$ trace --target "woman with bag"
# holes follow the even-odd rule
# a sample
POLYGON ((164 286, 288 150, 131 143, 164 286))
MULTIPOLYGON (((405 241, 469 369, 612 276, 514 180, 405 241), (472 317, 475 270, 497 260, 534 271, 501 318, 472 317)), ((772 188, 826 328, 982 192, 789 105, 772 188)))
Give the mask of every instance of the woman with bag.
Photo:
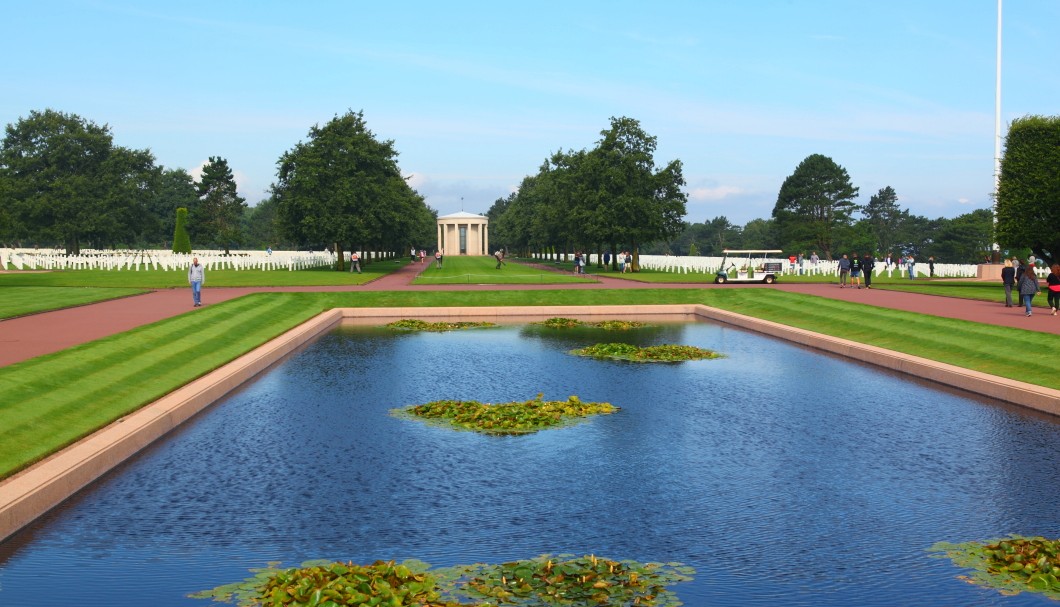
POLYGON ((1048 300, 1053 316, 1057 315, 1058 308, 1060 308, 1060 263, 1055 263, 1050 267, 1051 271, 1046 280, 1048 285, 1048 300))
POLYGON ((1024 302, 1026 310, 1026 317, 1032 316, 1032 299, 1040 290, 1034 266, 1028 265, 1019 280, 1019 292, 1024 302))

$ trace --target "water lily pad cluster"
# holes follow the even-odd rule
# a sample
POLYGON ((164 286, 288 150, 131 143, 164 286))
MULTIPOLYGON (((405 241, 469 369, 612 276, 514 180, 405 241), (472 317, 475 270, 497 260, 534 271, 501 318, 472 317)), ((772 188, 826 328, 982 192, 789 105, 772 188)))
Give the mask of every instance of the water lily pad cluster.
POLYGON ((495 324, 490 322, 473 322, 469 321, 451 322, 431 322, 415 319, 403 319, 389 323, 385 326, 390 329, 408 331, 430 331, 439 332, 472 328, 489 327, 495 326, 495 324))
POLYGON ((542 394, 538 395, 532 400, 493 404, 476 401, 440 400, 393 411, 397 414, 444 424, 452 427, 493 434, 522 434, 535 432, 542 429, 569 424, 591 415, 609 414, 619 409, 607 402, 583 402, 576 396, 571 396, 565 401, 545 401, 542 394))
POLYGON ((569 353, 576 355, 597 358, 605 358, 638 362, 674 362, 720 358, 724 356, 717 352, 692 346, 667 344, 643 347, 624 343, 606 343, 573 350, 569 353))
POLYGON ((961 577, 969 582, 998 589, 1006 593, 1029 591, 1044 593, 1053 599, 1060 600, 1060 539, 1051 540, 1040 537, 1013 536, 1008 538, 983 542, 969 542, 960 544, 938 543, 929 550, 943 553, 957 565, 976 570, 973 574, 961 577))
POLYGON ((277 569, 273 567, 253 571, 256 575, 241 582, 226 585, 190 595, 191 597, 233 603, 243 607, 311 606, 315 607, 416 605, 422 607, 459 607, 460 603, 441 600, 436 578, 426 572, 427 565, 413 561, 397 565, 392 561, 379 561, 363 566, 352 563, 316 561, 306 563, 300 568, 277 569))
POLYGON ((424 563, 415 560, 396 565, 393 561, 378 561, 365 567, 351 563, 316 561, 303 564, 301 568, 280 569, 273 567, 257 570, 253 578, 190 595, 195 598, 235 603, 241 607, 311 606, 316 607, 360 606, 485 607, 508 605, 515 607, 579 607, 633 605, 649 607, 678 607, 682 604, 668 586, 691 580, 695 570, 678 563, 641 563, 634 561, 618 561, 592 556, 575 558, 571 555, 545 556, 497 565, 479 564, 432 570, 424 563))
POLYGON ((591 556, 564 559, 562 555, 555 559, 546 555, 538 558, 469 569, 468 594, 472 597, 481 597, 495 604, 529 607, 545 605, 581 607, 597 606, 637 605, 663 607, 677 606, 682 604, 667 587, 677 582, 691 580, 694 570, 677 563, 651 563, 643 564, 632 561, 618 561, 591 556))
POLYGON ((599 329, 620 331, 647 327, 651 325, 638 321, 616 320, 609 320, 594 322, 588 322, 570 318, 558 317, 554 317, 535 324, 540 324, 547 328, 553 328, 557 329, 581 327, 590 327, 599 329))

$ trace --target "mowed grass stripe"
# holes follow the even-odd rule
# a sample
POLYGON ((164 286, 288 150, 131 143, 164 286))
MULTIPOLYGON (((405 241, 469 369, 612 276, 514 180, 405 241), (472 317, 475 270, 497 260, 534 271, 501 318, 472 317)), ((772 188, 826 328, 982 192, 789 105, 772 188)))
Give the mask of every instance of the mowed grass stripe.
POLYGON ((9 389, 16 390, 6 403, 16 403, 19 391, 28 392, 27 397, 49 390, 61 389, 73 379, 80 381, 91 380, 117 366, 122 366, 135 357, 149 356, 161 347, 175 347, 182 341, 192 341, 204 334, 214 333, 225 320, 253 311, 255 304, 247 298, 239 298, 225 304, 186 314, 132 330, 122 334, 79 345, 64 351, 12 365, 0 371, 0 393, 6 394, 9 389))
POLYGON ((1051 387, 1053 371, 1050 366, 1028 354, 1057 347, 1060 341, 1055 335, 946 318, 929 316, 868 305, 774 291, 769 291, 770 295, 759 301, 744 299, 737 305, 732 302, 721 303, 725 308, 789 325, 984 372, 1051 387))
POLYGON ((25 400, 12 408, 4 407, 4 418, 17 421, 0 432, 0 474, 9 474, 69 444, 151 401, 237 357, 249 349, 245 342, 261 343, 283 332, 282 326, 294 326, 318 312, 283 298, 274 298, 255 307, 253 313, 228 317, 217 327, 227 329, 206 343, 191 336, 165 348, 150 361, 139 360, 113 366, 110 372, 72 381, 44 399, 25 400), (227 331, 235 332, 241 339, 229 339, 227 331), (198 353, 204 346, 210 349, 204 356, 198 353))
MULTIPOLYGON (((40 369, 22 368, 17 375, 4 373, 5 413, 18 413, 28 407, 38 409, 51 400, 61 404, 70 400, 68 393, 75 392, 84 397, 86 387, 100 386, 110 392, 120 394, 124 389, 124 380, 148 367, 154 368, 158 361, 171 363, 182 358, 192 361, 216 358, 215 342, 236 344, 255 332, 251 330, 257 324, 271 333, 276 330, 272 317, 274 311, 287 305, 281 297, 271 301, 227 306, 232 309, 214 313, 212 319, 202 318, 206 315, 183 316, 159 323, 173 327, 151 327, 162 329, 156 336, 150 330, 132 332, 81 346, 75 354, 79 359, 90 358, 97 364, 77 364, 74 369, 86 369, 85 373, 66 373, 64 377, 57 377, 49 361, 43 361, 40 369), (180 337, 173 338, 172 333, 181 333, 180 337)), ((163 368, 161 377, 168 375, 163 368)))

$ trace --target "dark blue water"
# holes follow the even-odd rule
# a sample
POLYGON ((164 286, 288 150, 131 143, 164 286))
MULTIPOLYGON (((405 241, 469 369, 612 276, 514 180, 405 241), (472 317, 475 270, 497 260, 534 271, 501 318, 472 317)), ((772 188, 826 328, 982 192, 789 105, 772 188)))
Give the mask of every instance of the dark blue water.
POLYGON ((512 560, 562 552, 647 561, 679 561, 697 568, 695 581, 674 588, 687 605, 1051 605, 1033 593, 1009 598, 955 579, 960 570, 924 551, 936 541, 982 540, 1014 533, 1060 537, 1060 425, 1051 420, 731 328, 701 323, 619 334, 557 333, 517 327, 436 334, 396 335, 350 328, 328 335, 0 547, 0 606, 209 606, 185 594, 245 578, 249 569, 275 560, 291 566, 309 559, 420 559, 436 566, 512 560), (577 426, 520 437, 490 437, 432 427, 388 415, 390 409, 442 398, 506 401, 532 398, 539 391, 547 397, 610 401, 623 409, 577 426), (639 344, 682 343, 720 350, 728 359, 666 365, 638 365, 571 357, 567 349, 615 339, 616 335, 639 344))

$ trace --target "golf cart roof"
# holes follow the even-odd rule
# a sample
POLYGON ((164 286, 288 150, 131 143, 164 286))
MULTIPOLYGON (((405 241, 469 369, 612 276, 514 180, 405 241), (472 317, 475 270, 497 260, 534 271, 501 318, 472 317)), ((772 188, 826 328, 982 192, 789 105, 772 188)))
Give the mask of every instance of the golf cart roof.
POLYGON ((729 250, 727 249, 722 252, 728 254, 781 254, 785 251, 781 250, 729 250))

